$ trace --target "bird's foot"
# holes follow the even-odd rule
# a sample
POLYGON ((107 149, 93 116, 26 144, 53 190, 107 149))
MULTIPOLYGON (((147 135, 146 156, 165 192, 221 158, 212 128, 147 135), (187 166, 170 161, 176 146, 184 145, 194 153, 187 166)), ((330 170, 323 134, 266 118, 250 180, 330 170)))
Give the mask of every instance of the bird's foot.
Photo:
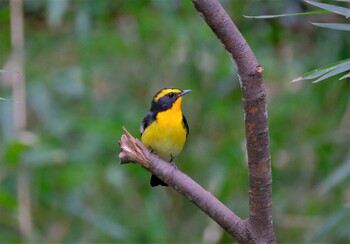
POLYGON ((149 156, 148 154, 149 158, 152 154, 156 154, 154 150, 150 147, 146 147, 149 149, 149 156))
POLYGON ((168 162, 174 167, 175 171, 177 168, 176 164, 174 160, 173 156, 171 156, 171 160, 168 162))

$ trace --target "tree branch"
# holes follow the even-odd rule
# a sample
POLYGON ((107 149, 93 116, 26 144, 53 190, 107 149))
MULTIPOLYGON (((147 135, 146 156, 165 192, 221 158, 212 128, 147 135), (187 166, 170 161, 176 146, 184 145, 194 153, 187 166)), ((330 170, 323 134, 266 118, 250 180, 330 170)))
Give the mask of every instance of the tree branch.
POLYGON ((121 161, 121 164, 130 163, 137 163, 158 177, 185 197, 196 205, 201 209, 231 235, 235 237, 240 242, 246 242, 251 239, 247 223, 247 221, 241 219, 210 193, 203 188, 191 178, 176 168, 153 153, 147 148, 137 139, 136 139, 123 127, 124 133, 119 142, 121 150, 119 157, 121 161))
POLYGON ((266 94, 262 74, 263 68, 259 65, 255 56, 247 43, 231 19, 217 0, 192 0, 195 7, 222 43, 236 64, 238 73, 240 80, 243 99, 245 126, 247 141, 247 145, 249 176, 249 192, 250 214, 249 223, 251 224, 254 241, 260 243, 271 243, 275 242, 272 222, 272 197, 270 155, 269 133, 267 119, 267 113, 266 94))
POLYGON ((251 49, 231 19, 217 0, 192 0, 195 7, 222 43, 237 66, 238 73, 241 85, 247 143, 249 178, 249 194, 250 216, 248 220, 242 220, 208 192, 187 176, 151 152, 139 141, 131 136, 126 130, 120 141, 121 149, 120 158, 122 163, 133 161, 137 162, 194 203, 241 243, 274 243, 275 239, 272 224, 272 198, 269 133, 267 119, 266 93, 262 76, 263 69, 259 64, 251 49))

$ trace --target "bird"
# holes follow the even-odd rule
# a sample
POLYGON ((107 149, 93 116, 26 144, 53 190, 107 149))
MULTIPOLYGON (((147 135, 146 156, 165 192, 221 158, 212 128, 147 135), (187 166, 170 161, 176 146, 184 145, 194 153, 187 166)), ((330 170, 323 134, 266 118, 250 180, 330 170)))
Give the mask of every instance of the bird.
MULTIPOLYGON (((189 133, 189 128, 185 117, 181 109, 182 97, 192 91, 190 90, 181 90, 177 88, 164 88, 160 90, 153 96, 150 109, 144 118, 140 127, 141 137, 141 142, 159 156, 170 163, 175 164, 173 160, 182 150, 189 133)), ((164 186, 169 186, 156 176, 152 174, 150 182, 151 186, 154 187, 159 185, 164 186)))

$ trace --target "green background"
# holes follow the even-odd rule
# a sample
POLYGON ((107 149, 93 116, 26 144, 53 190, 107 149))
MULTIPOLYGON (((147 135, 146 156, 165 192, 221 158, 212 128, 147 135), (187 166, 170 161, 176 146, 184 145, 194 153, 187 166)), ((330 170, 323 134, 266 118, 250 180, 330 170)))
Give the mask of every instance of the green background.
MULTIPOLYGON (((118 143, 124 126, 135 136, 139 136, 139 126, 150 106, 151 98, 161 87, 174 87, 193 90, 183 101, 183 110, 190 128, 190 135, 183 151, 176 159, 178 168, 190 176, 214 195, 242 218, 248 218, 248 184, 244 125, 240 86, 234 66, 223 47, 189 1, 136 0, 124 1, 112 1, 24 0, 26 101, 27 117, 26 140, 15 132, 13 125, 14 102, 7 72, 2 74, 0 80, 0 96, 8 100, 0 100, 0 242, 222 242, 233 241, 212 220, 171 188, 149 186, 150 173, 135 164, 120 165, 118 157, 119 149, 118 143), (26 175, 24 186, 30 193, 32 229, 28 235, 23 235, 18 226, 18 215, 21 167, 26 175)), ((344 21, 340 17, 329 15, 261 20, 244 18, 243 15, 275 14, 315 10, 299 1, 221 1, 252 48, 264 70, 268 101, 273 183, 273 217, 277 242, 350 242, 350 149, 350 104, 349 79, 339 81, 338 76, 314 85, 309 82, 289 83, 295 77, 312 69, 349 57, 350 39, 347 33, 314 27, 308 21, 344 21)), ((11 53, 10 10, 8 1, 0 1, 0 65, 5 65, 11 53)))

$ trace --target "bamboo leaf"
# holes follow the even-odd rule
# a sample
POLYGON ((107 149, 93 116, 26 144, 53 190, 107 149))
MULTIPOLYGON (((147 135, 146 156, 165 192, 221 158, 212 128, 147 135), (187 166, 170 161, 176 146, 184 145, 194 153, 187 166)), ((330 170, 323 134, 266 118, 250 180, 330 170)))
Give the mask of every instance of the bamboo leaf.
POLYGON ((336 68, 322 76, 316 80, 311 83, 316 83, 326 79, 333 76, 337 75, 346 71, 350 70, 350 65, 346 65, 348 66, 341 66, 336 68))
POLYGON ((350 73, 345 74, 347 75, 342 76, 339 80, 342 80, 346 78, 350 78, 350 73))
POLYGON ((315 79, 331 71, 340 67, 346 66, 350 66, 350 59, 346 59, 346 60, 339 61, 335 63, 330 64, 317 69, 315 69, 304 74, 292 80, 291 82, 296 82, 306 80, 315 79))
POLYGON ((305 0, 305 2, 309 4, 331 12, 345 16, 347 19, 350 15, 350 9, 348 8, 337 6, 329 4, 321 3, 313 1, 309 1, 305 0))
POLYGON ((317 23, 311 22, 312 25, 313 23, 313 25, 321 27, 326 28, 337 30, 350 31, 350 24, 333 23, 317 23))
POLYGON ((266 15, 254 16, 244 15, 245 18, 265 19, 272 18, 288 17, 297 16, 313 15, 322 14, 326 14, 330 13, 330 11, 324 10, 321 10, 317 11, 312 11, 300 13, 292 13, 286 14, 270 15, 266 15))

